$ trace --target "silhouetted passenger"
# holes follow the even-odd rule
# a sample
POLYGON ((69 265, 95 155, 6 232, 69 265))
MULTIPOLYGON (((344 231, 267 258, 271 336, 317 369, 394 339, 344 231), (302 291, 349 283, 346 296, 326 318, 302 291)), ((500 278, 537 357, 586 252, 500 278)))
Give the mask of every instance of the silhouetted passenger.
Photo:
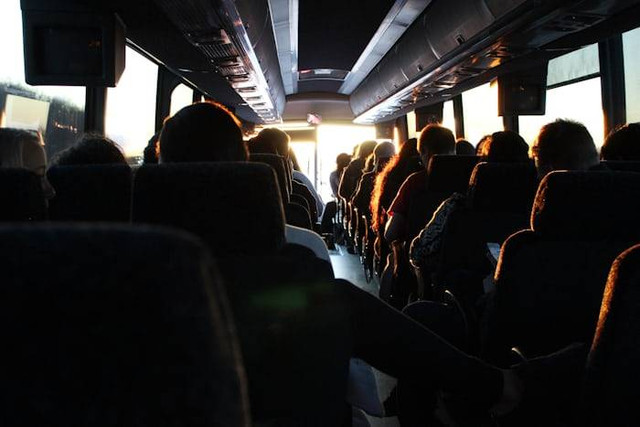
POLYGON ((601 160, 614 161, 640 161, 640 123, 630 123, 615 129, 608 135, 601 149, 600 156, 601 160))
POLYGON ((455 154, 458 155, 462 155, 471 156, 476 155, 476 151, 474 146, 468 141, 463 139, 460 139, 456 141, 455 150, 455 154))
POLYGON ((10 128, 0 128, 0 167, 15 168, 24 168, 34 173, 40 177, 44 196, 48 199, 52 198, 56 194, 46 177, 46 171, 47 161, 41 134, 39 132, 33 131, 10 128))
POLYGON ((478 156, 483 156, 484 145, 485 145, 488 140, 490 140, 491 136, 492 135, 484 135, 478 142, 475 149, 477 157, 478 156))
POLYGON ((484 161, 491 162, 525 162, 529 161, 529 147, 525 141, 518 133, 511 131, 502 131, 493 133, 484 143, 481 155, 484 161))
POLYGON ((160 136, 159 142, 160 162, 191 162, 198 161, 202 162, 213 161, 247 161, 248 153, 243 141, 240 123, 236 117, 222 105, 209 102, 203 102, 187 106, 165 121, 160 136))
POLYGON ((339 194, 344 200, 349 201, 351 198, 354 192, 365 167, 367 157, 372 154, 377 144, 376 141, 365 141, 358 146, 356 158, 352 160, 345 170, 342 176, 339 188, 339 194))
MULTIPOLYGON (((254 153, 266 153, 279 155, 290 161, 292 160, 292 152, 290 148, 290 136, 285 132, 276 128, 265 128, 259 132, 257 136, 253 138, 249 145, 249 150, 254 153)), ((324 209, 324 202, 307 176, 297 169, 297 162, 293 162, 293 179, 306 187, 313 197, 315 206, 313 210, 312 215, 315 212, 314 222, 321 217, 324 209)))
POLYGON ((52 159, 51 164, 63 166, 76 165, 109 164, 127 164, 126 160, 121 150, 115 142, 108 138, 101 135, 93 134, 87 134, 72 146, 60 152, 52 159))
POLYGON ((538 177, 542 178, 548 173, 555 170, 587 170, 599 164, 598 155, 593 139, 584 125, 574 121, 559 119, 542 127, 535 141, 531 151, 538 171, 538 177))
POLYGON ((158 164, 158 145, 159 141, 160 131, 158 131, 149 139, 148 143, 143 152, 143 164, 158 164))
POLYGON ((377 145, 373 153, 373 170, 364 173, 361 178, 351 200, 353 205, 358 209, 358 214, 370 217, 370 204, 376 175, 382 170, 391 157, 395 155, 395 146, 389 142, 382 142, 377 145))
POLYGON ((445 154, 451 155, 455 153, 455 139, 451 130, 436 124, 429 124, 422 131, 418 143, 418 150, 424 167, 422 171, 415 173, 406 179, 389 209, 389 219, 386 226, 384 237, 389 242, 406 238, 406 223, 409 213, 411 201, 417 195, 426 191, 428 178, 427 169, 430 159, 435 155, 440 155, 445 154))
POLYGON ((338 191, 341 177, 344 170, 347 167, 351 160, 351 155, 344 153, 340 153, 336 159, 336 170, 332 171, 329 178, 332 194, 334 198, 338 198, 338 191))
MULTIPOLYGON (((467 203, 466 194, 454 193, 440 205, 422 231, 412 242, 410 250, 410 257, 415 265, 420 265, 424 267, 435 268, 434 262, 440 250, 444 227, 450 215, 454 212, 465 207, 467 203)), ((484 138, 481 157, 487 162, 508 163, 517 163, 529 161, 528 152, 528 146, 524 140, 518 133, 511 131, 501 131, 484 138)))

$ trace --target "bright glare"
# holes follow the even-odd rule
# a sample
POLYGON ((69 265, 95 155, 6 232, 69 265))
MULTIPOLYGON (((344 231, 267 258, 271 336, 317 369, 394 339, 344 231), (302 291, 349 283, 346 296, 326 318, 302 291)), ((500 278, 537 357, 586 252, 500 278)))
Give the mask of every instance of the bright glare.
POLYGON ((454 112, 453 101, 449 100, 444 103, 443 112, 443 119, 442 126, 443 126, 451 130, 455 135, 455 121, 454 112))
POLYGON ((546 112, 545 116, 519 116, 519 129, 522 136, 531 146, 534 141, 540 129, 544 125, 557 119, 569 119, 577 121, 585 125, 589 131, 598 149, 603 144, 604 132, 604 117, 602 107, 600 77, 552 89, 547 91, 546 112))
MULTIPOLYGON (((0 6, 0 55, 3 59, 0 63, 0 81, 28 86, 25 82, 22 21, 22 15, 20 7, 20 0, 3 0, 0 6)), ((85 87, 57 86, 38 86, 36 87, 30 87, 35 92, 40 94, 65 100, 81 108, 84 108, 85 100, 85 87)))
POLYGON ((475 146, 484 135, 491 134, 495 132, 503 130, 503 124, 502 117, 498 116, 498 89, 497 84, 492 84, 488 83, 462 93, 465 136, 465 138, 475 146))
MULTIPOLYGON (((365 140, 376 140, 375 126, 346 125, 335 125, 323 124, 318 127, 317 134, 317 165, 318 171, 316 184, 316 188, 325 202, 331 200, 331 190, 329 182, 329 176, 336 166, 335 162, 337 155, 343 152, 352 154, 354 147, 365 140)), ((308 175, 311 180, 315 179, 313 175, 308 175)))
POLYGON ((155 114, 156 90, 158 66, 127 46, 126 53, 126 68, 116 88, 108 88, 105 130, 106 135, 117 142, 124 151, 126 156, 134 156, 141 155, 148 141, 155 134, 155 114))
POLYGON ((192 104, 193 100, 193 89, 181 83, 173 90, 171 95, 170 110, 170 116, 172 116, 180 110, 185 107, 192 104))

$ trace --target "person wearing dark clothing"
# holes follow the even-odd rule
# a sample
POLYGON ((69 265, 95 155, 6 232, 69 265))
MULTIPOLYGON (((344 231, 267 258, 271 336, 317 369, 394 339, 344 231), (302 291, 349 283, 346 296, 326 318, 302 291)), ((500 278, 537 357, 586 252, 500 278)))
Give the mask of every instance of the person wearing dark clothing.
POLYGON ((339 188, 339 196, 348 201, 350 200, 355 190, 365 167, 366 160, 369 155, 372 154, 377 144, 375 141, 365 141, 359 146, 356 158, 352 160, 343 172, 339 188))

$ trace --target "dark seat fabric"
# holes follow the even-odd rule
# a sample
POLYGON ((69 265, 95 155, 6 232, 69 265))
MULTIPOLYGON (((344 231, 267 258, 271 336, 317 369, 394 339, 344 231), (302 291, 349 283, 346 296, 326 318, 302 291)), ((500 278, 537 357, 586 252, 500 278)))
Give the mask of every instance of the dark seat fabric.
POLYGON ((481 163, 475 166, 469 183, 468 194, 469 207, 477 212, 488 211, 493 213, 504 212, 529 215, 530 213, 538 184, 536 168, 532 163, 481 163))
POLYGON ((144 426, 250 426, 243 372, 225 293, 210 255, 201 243, 182 233, 127 227, 84 227, 68 226, 0 227, 1 255, 0 317, 4 326, 0 332, 3 348, 3 363, 0 368, 3 387, 0 408, 0 424, 16 426, 54 425, 99 426, 131 425, 144 426))
POLYGON ((316 201, 313 195, 310 190, 303 183, 299 182, 294 179, 292 182, 293 194, 301 196, 306 200, 311 219, 314 224, 318 217, 316 201))
POLYGON ((48 170, 47 175, 50 182, 57 194, 49 201, 49 216, 52 221, 97 221, 130 222, 132 176, 130 167, 126 165, 111 165, 54 166, 48 170))
POLYGON ((537 186, 536 170, 532 164, 480 163, 475 167, 469 183, 466 208, 453 211, 448 217, 442 232, 440 252, 432 276, 433 283, 438 287, 446 287, 457 294, 459 298, 474 300, 482 293, 482 280, 493 268, 487 257, 487 242, 502 244, 506 238, 517 231, 528 228, 530 214, 537 186))
POLYGON ((141 167, 135 176, 132 216, 134 222, 166 225, 188 230, 202 238, 217 256, 276 253, 285 242, 284 229, 284 213, 275 174, 271 167, 257 163, 230 162, 226 163, 197 163, 150 165, 141 167))
POLYGON ((611 426, 615 427, 640 425, 640 409, 637 404, 638 388, 638 378, 640 374, 640 346, 638 341, 640 336, 640 245, 636 245, 623 253, 615 260, 609 274, 600 311, 600 316, 586 367, 581 414, 580 425, 591 426, 611 426))
POLYGON ((426 191, 415 196, 411 202, 407 222, 407 242, 411 242, 428 222, 439 205, 455 192, 466 194, 470 177, 474 168, 478 161, 477 157, 471 156, 437 155, 432 157, 428 166, 426 191))
POLYGON ((640 200, 640 175, 631 173, 599 172, 554 172, 543 179, 537 194, 531 218, 532 229, 519 232, 507 239, 503 246, 495 277, 496 291, 487 315, 484 334, 483 357, 499 366, 508 364, 510 347, 517 346, 529 357, 550 353, 573 342, 590 342, 595 328, 603 290, 609 267, 617 255, 626 248, 640 240, 640 224, 633 213, 638 211, 640 200))
POLYGON ((640 161, 601 161, 601 165, 606 168, 615 171, 640 172, 640 161))
POLYGON ((281 256, 226 258, 220 261, 222 274, 228 281, 229 297, 235 317, 248 379, 252 419, 261 425, 282 425, 329 426, 340 425, 344 415, 347 372, 352 349, 347 307, 333 278, 331 267, 305 248, 286 245, 281 256))
POLYGON ((287 224, 310 230, 313 230, 312 224, 308 210, 301 205, 297 203, 288 203, 285 207, 285 215, 287 224))
POLYGON ((258 162, 267 164, 273 168, 276 174, 281 196, 284 203, 289 202, 289 186, 287 180, 287 172, 285 164, 285 159, 279 155, 262 153, 252 153, 249 160, 252 162, 258 162))
POLYGON ((47 216, 47 209, 42 187, 41 178, 34 173, 25 169, 15 168, 0 168, 0 221, 32 221, 45 220, 47 216))

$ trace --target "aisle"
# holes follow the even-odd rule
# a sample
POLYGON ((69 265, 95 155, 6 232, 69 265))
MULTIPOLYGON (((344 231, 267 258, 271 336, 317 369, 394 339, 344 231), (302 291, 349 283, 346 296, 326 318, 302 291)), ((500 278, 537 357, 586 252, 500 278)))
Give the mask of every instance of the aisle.
MULTIPOLYGON (((336 245, 336 250, 330 251, 330 255, 335 277, 347 280, 364 290, 377 296, 379 284, 375 275, 370 284, 366 281, 363 268, 357 255, 349 254, 344 246, 336 245)), ((397 417, 376 418, 360 412, 354 415, 353 423, 354 427, 398 427, 399 423, 397 417)), ((384 401, 396 384, 396 379, 374 369, 372 370, 376 379, 376 383, 378 390, 378 396, 384 401)))

